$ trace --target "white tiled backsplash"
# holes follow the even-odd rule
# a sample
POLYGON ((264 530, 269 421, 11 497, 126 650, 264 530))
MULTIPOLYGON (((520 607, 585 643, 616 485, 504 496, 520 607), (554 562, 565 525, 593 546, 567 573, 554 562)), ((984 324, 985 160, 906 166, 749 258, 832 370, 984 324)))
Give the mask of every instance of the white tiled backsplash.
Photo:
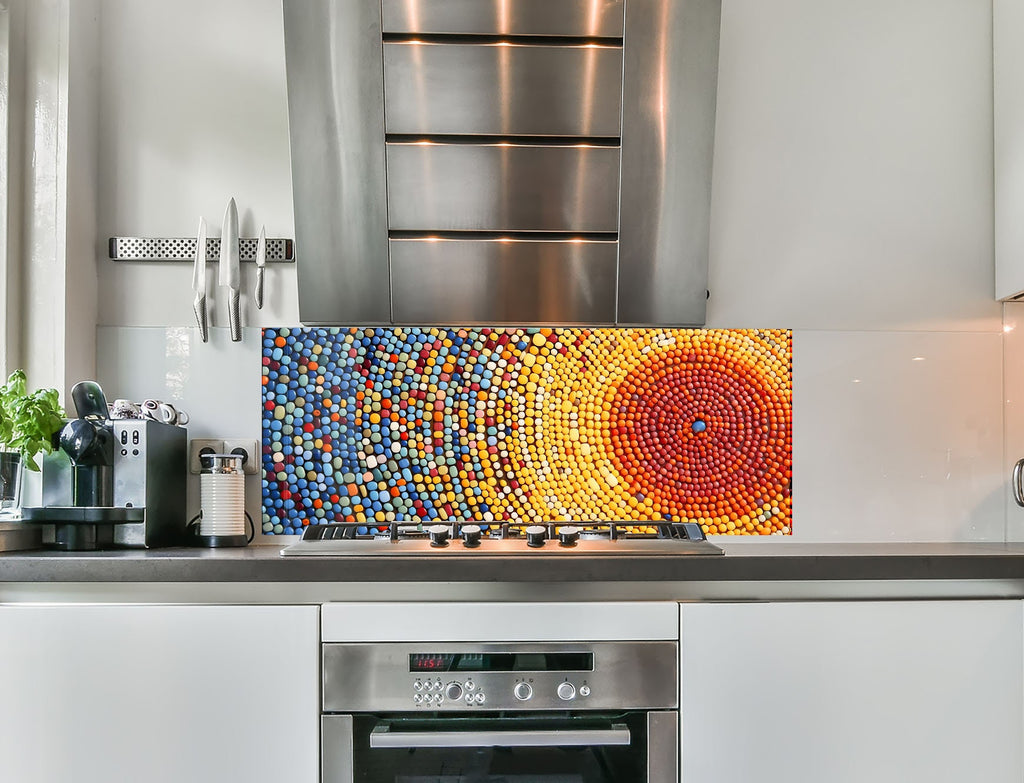
MULTIPOLYGON (((795 331, 794 336, 793 401, 794 540, 824 542, 1003 541, 1005 533, 1007 472, 1003 452, 1002 366, 1003 336, 998 333, 795 331)), ((230 343, 227 328, 212 328, 210 343, 202 344, 195 328, 100 327, 98 334, 100 359, 98 378, 110 399, 157 397, 173 402, 190 413, 189 437, 260 437, 261 377, 260 330, 245 328, 242 343, 230 343)), ((255 520, 260 516, 260 477, 248 477, 246 507, 255 520)), ((193 476, 189 493, 189 513, 198 512, 198 483, 193 476)))

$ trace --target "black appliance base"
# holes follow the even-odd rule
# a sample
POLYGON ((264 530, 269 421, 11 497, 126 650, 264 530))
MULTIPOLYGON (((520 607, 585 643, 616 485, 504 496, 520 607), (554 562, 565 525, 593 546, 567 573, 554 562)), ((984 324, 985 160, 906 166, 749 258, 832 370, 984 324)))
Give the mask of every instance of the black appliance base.
POLYGON ((145 509, 141 507, 74 506, 45 506, 43 507, 25 507, 21 509, 22 519, 29 522, 63 524, 97 524, 108 525, 141 522, 145 521, 145 509))
POLYGON ((240 547, 247 546, 249 542, 247 535, 235 535, 219 536, 215 535, 207 536, 195 534, 190 538, 190 543, 195 546, 209 547, 213 548, 224 547, 240 547))
POLYGON ((145 521, 145 509, 140 507, 74 506, 47 506, 42 507, 23 507, 22 512, 22 521, 44 524, 52 524, 54 529, 54 540, 46 545, 51 548, 66 551, 90 551, 114 547, 114 525, 145 521))

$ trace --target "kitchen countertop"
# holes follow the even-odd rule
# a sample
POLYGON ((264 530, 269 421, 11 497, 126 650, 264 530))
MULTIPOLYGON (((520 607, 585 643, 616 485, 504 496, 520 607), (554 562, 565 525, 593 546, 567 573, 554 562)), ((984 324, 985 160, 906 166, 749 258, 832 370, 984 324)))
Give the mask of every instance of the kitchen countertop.
POLYGON ((61 596, 73 587, 75 597, 112 593, 139 596, 217 594, 254 596, 267 595, 280 600, 326 600, 410 597, 429 598, 455 594, 480 599, 535 597, 662 598, 721 600, 959 597, 1024 597, 1024 543, 820 544, 768 541, 718 542, 725 556, 567 556, 563 557, 468 555, 460 557, 414 556, 280 557, 278 545, 216 550, 182 548, 91 552, 26 551, 0 554, 0 601, 22 594, 61 596), (173 590, 174 585, 191 585, 191 591, 173 590), (162 584, 163 592, 146 587, 162 584))

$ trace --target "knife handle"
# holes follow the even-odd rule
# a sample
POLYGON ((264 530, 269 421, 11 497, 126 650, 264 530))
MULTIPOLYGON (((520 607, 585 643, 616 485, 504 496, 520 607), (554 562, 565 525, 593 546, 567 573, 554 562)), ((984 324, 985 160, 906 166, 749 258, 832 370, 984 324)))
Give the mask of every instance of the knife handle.
POLYGON ((241 341, 240 308, 240 293, 237 289, 230 292, 229 309, 229 322, 231 337, 231 341, 236 342, 241 341))
POLYGON ((206 297, 198 294, 196 295, 193 305, 202 342, 208 342, 208 327, 206 307, 206 297))
POLYGON ((264 294, 264 278, 265 270, 263 266, 258 266, 256 270, 256 281, 254 295, 254 302, 257 309, 262 309, 264 294))

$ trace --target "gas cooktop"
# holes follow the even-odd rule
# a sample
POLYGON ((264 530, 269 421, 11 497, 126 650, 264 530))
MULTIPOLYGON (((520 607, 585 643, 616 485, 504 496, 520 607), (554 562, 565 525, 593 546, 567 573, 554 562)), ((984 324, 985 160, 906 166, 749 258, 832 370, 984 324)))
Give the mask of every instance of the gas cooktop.
POLYGON ((308 526, 299 541, 282 549, 281 556, 422 555, 456 556, 525 554, 548 556, 599 555, 661 556, 672 555, 722 555, 721 549, 707 541, 700 524, 687 522, 576 522, 523 525, 506 523, 488 524, 472 522, 426 525, 397 522, 377 527, 354 523, 332 523, 308 526))

